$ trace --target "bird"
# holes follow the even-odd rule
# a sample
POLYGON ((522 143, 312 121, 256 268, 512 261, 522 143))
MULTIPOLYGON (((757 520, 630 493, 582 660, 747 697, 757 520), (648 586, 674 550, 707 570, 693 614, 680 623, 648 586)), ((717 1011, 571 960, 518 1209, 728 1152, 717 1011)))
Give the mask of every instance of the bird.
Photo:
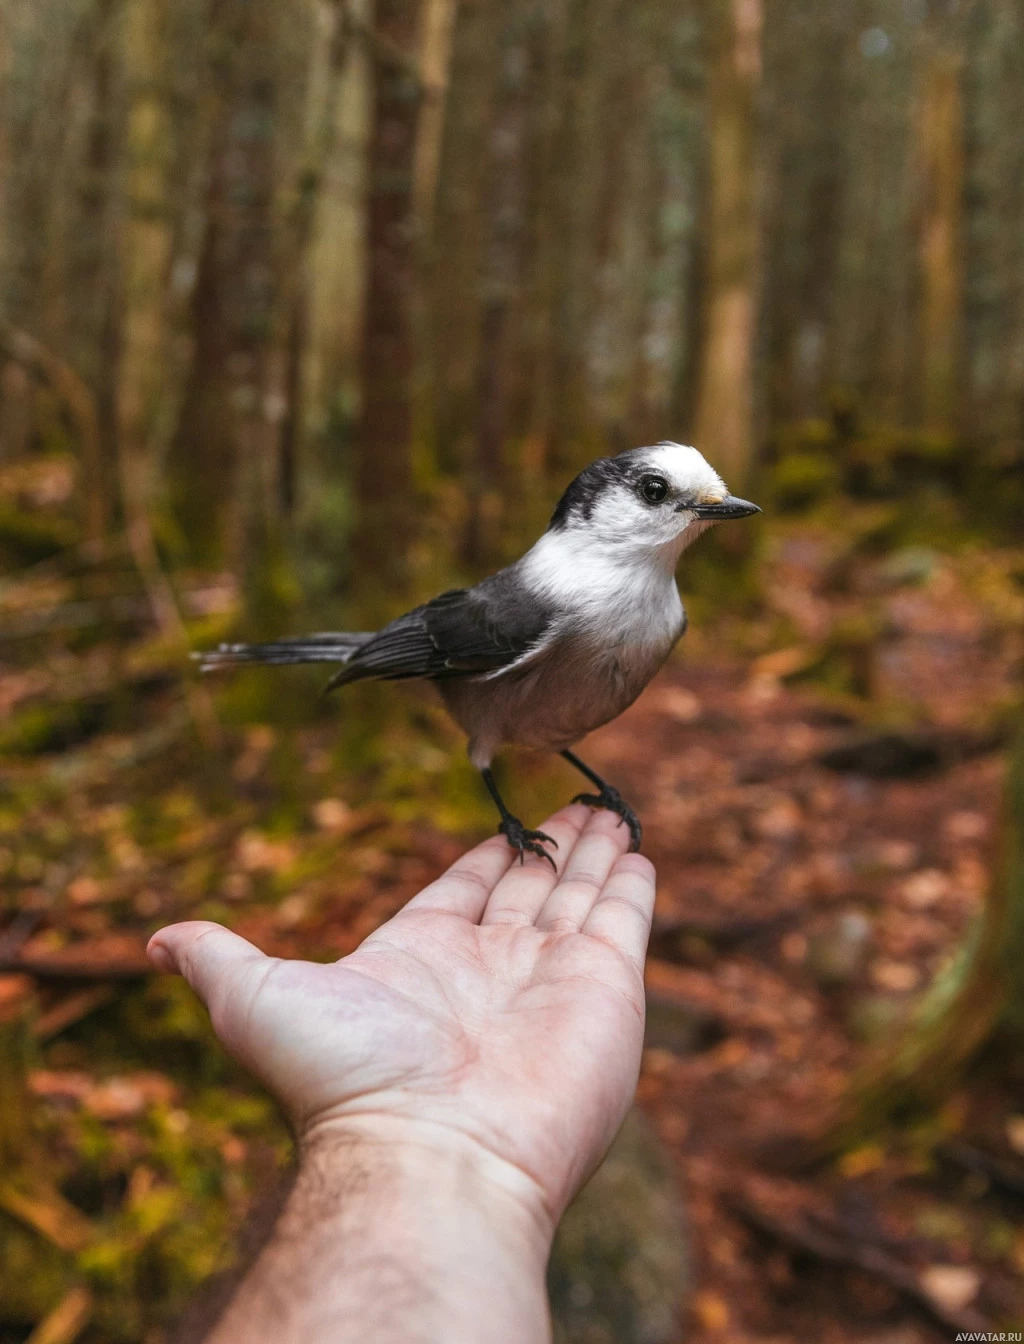
POLYGON ((425 680, 435 684, 451 716, 468 736, 468 752, 500 814, 498 828, 522 863, 530 853, 558 868, 548 848, 558 849, 553 837, 524 825, 505 803, 491 768, 497 750, 509 744, 562 755, 593 787, 572 800, 615 813, 629 829, 631 850, 641 848, 641 820, 616 789, 571 750, 585 735, 621 715, 647 686, 685 631, 687 620, 674 575, 681 553, 715 523, 761 513, 757 505, 731 495, 721 477, 695 447, 666 440, 593 461, 565 487, 543 535, 520 559, 470 587, 450 590, 400 616, 376 632, 328 632, 258 644, 228 643, 198 656, 202 670, 240 664, 340 663, 325 692, 362 680, 425 680))

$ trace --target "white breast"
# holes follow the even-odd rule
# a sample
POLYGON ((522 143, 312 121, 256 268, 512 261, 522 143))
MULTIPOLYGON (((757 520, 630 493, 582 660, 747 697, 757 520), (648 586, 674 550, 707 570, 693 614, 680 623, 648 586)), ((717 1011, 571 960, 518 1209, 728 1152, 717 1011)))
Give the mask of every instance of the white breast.
POLYGON ((552 623, 540 642, 509 666, 483 676, 439 683, 449 709, 470 737, 470 756, 478 766, 487 764, 500 743, 513 743, 541 750, 561 751, 622 712, 641 692, 663 662, 685 627, 685 616, 674 578, 672 559, 646 550, 633 553, 617 545, 613 555, 589 538, 584 544, 570 532, 546 534, 519 564, 517 576, 545 607, 553 610, 552 623))
POLYGON ((643 545, 633 550, 620 544, 605 546, 574 529, 546 533, 520 562, 520 577, 539 599, 557 610, 556 626, 595 642, 600 647, 624 651, 634 646, 642 661, 652 647, 668 650, 683 630, 685 616, 673 573, 678 553, 675 547, 658 550, 643 545))

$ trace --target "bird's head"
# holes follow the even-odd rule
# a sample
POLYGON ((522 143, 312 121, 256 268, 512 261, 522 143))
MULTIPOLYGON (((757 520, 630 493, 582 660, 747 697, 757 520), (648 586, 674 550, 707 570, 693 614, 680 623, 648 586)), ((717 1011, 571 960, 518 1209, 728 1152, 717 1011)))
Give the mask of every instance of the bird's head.
POLYGON ((720 477, 696 448, 667 441, 598 460, 588 466, 568 486, 554 512, 548 531, 573 531, 604 547, 636 552, 646 550, 664 552, 674 560, 683 549, 716 522, 758 513, 758 506, 731 495, 720 477))

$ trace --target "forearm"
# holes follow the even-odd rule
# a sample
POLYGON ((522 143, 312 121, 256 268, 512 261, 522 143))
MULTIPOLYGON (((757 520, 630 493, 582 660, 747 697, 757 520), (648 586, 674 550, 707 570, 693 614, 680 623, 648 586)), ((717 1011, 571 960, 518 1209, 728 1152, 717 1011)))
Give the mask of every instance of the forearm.
POLYGON ((551 1338, 544 1277, 552 1230, 524 1176, 499 1159, 429 1131, 411 1136, 400 1124, 367 1120, 322 1129, 303 1145, 295 1181, 274 1231, 209 1338, 209 1344, 289 1344, 314 1340, 334 1344, 543 1344, 551 1338))

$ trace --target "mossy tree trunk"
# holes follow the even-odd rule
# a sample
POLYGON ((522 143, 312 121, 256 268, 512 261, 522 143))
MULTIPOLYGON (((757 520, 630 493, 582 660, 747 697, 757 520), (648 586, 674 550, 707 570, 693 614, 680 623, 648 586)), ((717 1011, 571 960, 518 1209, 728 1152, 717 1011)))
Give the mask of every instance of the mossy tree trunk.
POLYGON ((865 1133, 894 1118, 938 1105, 973 1071, 982 1069, 1019 1076, 1021 1048, 1024 1043, 1024 764, 1024 726, 1010 753, 1000 848, 986 904, 960 955, 924 997, 915 1019, 892 1050, 866 1067, 856 1082, 830 1137, 830 1144, 841 1145, 861 1139, 865 1133))

